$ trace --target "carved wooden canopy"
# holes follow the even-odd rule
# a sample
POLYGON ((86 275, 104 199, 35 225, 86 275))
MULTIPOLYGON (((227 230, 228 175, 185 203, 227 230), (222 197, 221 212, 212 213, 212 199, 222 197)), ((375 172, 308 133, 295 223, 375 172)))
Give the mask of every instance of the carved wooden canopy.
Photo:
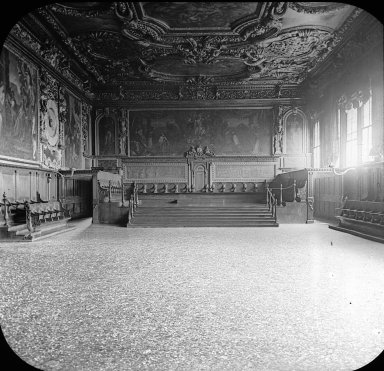
POLYGON ((297 85, 305 80, 309 72, 317 67, 340 44, 352 23, 362 10, 346 3, 318 2, 126 2, 65 2, 51 4, 36 10, 31 16, 48 30, 55 40, 46 39, 47 52, 55 47, 56 42, 65 49, 75 62, 89 73, 91 82, 96 85, 109 84, 121 86, 130 82, 148 82, 196 84, 224 83, 235 84, 256 84, 260 83, 297 85))

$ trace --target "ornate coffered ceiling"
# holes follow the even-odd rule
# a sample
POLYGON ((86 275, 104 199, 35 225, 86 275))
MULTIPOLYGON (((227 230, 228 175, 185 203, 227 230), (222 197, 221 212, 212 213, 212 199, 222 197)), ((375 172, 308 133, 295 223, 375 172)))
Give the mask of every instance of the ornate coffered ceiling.
POLYGON ((94 85, 114 85, 119 87, 131 84, 154 82, 183 84, 204 83, 219 85, 224 84, 244 84, 299 85, 305 80, 309 72, 318 66, 337 47, 349 30, 349 25, 363 10, 344 3, 315 2, 146 2, 68 2, 53 4, 37 9, 33 14, 67 50, 92 76, 94 85))

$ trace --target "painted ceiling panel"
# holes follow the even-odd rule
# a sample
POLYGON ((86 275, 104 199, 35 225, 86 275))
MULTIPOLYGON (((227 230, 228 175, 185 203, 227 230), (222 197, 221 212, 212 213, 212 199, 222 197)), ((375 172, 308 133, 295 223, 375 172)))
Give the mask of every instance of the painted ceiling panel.
POLYGON ((340 44, 348 30, 350 19, 358 16, 361 9, 343 3, 321 2, 133 2, 69 2, 48 5, 38 14, 59 38, 99 82, 119 85, 131 81, 156 81, 184 83, 192 79, 208 79, 214 83, 233 81, 249 84, 263 82, 286 84, 301 84, 310 71, 318 66, 340 44))

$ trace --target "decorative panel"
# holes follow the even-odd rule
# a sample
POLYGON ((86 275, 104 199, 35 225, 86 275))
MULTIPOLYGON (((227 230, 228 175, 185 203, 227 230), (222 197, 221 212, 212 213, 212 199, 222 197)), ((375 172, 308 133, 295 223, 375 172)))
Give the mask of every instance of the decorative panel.
POLYGON ((98 165, 99 167, 103 167, 105 169, 116 169, 118 165, 118 163, 117 159, 98 159, 98 165))
POLYGON ((282 167, 285 168, 295 168, 299 169, 304 168, 309 166, 310 159, 304 156, 295 156, 291 157, 283 157, 282 162, 283 162, 282 167))
POLYGON ((37 86, 37 70, 28 63, 7 49, 3 47, 0 57, 0 155, 2 155, 27 160, 38 161, 38 149, 37 145, 38 137, 37 117, 38 113, 37 100, 38 93, 37 86))
POLYGON ((58 83, 54 80, 52 76, 42 69, 40 75, 40 135, 42 155, 42 161, 44 165, 57 169, 61 167, 62 163, 62 149, 64 142, 64 138, 63 127, 66 121, 66 104, 62 94, 59 94, 59 88, 58 83), (59 105, 59 97, 61 98, 59 105))
POLYGON ((196 109, 131 111, 129 116, 130 152, 130 156, 172 156, 176 157, 183 156, 184 152, 191 146, 201 145, 203 147, 208 146, 217 155, 270 155, 272 151, 272 134, 273 120, 272 109, 261 109, 212 109, 200 110, 196 109))
POLYGON ((83 150, 82 145, 82 125, 81 106, 81 102, 71 94, 67 90, 64 94, 66 102, 66 124, 64 128, 65 146, 65 168, 72 168, 81 169, 83 166, 83 161, 82 154, 83 150))
POLYGON ((187 164, 179 163, 142 163, 138 164, 124 164, 124 180, 146 182, 188 182, 188 168, 187 164))
POLYGON ((274 179, 275 174, 275 163, 263 163, 257 162, 253 163, 247 162, 242 163, 230 162, 225 163, 214 163, 213 170, 213 181, 218 182, 247 182, 245 181, 257 182, 274 179))
POLYGON ((297 110, 293 110, 287 114, 285 118, 285 153, 292 154, 305 152, 305 119, 304 115, 297 110))
POLYGON ((116 152, 116 124, 114 118, 111 116, 102 116, 98 122, 98 147, 100 155, 114 155, 116 152))

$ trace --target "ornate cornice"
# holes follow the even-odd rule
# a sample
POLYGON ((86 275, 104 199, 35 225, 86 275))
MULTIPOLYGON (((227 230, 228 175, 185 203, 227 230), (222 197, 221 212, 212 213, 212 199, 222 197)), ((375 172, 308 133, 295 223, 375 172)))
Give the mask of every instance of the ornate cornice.
POLYGON ((86 17, 88 18, 97 17, 109 14, 113 14, 114 10, 114 3, 110 5, 102 6, 99 8, 94 9, 90 9, 87 7, 82 7, 80 6, 75 8, 64 4, 54 3, 56 4, 48 4, 48 8, 60 14, 77 17, 86 17))
MULTIPOLYGON (((74 73, 71 68, 71 62, 55 44, 52 40, 47 39, 43 42, 24 26, 22 22, 15 24, 5 42, 6 45, 16 39, 16 48, 24 48, 26 52, 30 55, 32 60, 40 65, 45 65, 49 68, 53 69, 52 74, 58 77, 60 76, 62 80, 71 84, 80 91, 87 94, 88 98, 93 95, 81 79, 81 78, 74 73)), ((77 91, 75 95, 79 95, 77 91)))
MULTIPOLYGON (((290 8, 300 13, 314 14, 325 13, 332 12, 330 11, 338 10, 348 5, 349 4, 343 3, 330 3, 326 5, 308 5, 308 3, 304 2, 288 2, 287 4, 289 8, 290 8)), ((317 4, 315 3, 310 3, 313 4, 317 4)))
MULTIPOLYGON (((325 59, 319 68, 315 68, 308 76, 307 82, 303 87, 303 94, 314 96, 314 91, 322 95, 327 86, 340 80, 347 74, 355 76, 355 80, 361 81, 361 75, 365 73, 367 77, 370 72, 369 66, 375 63, 375 52, 383 49, 383 26, 375 19, 371 15, 363 14, 361 9, 356 9, 344 24, 336 33, 336 37, 340 39, 338 45, 325 59), (350 25, 354 22, 353 32, 352 33, 350 25)), ((352 95, 359 89, 348 87, 349 91, 347 95, 352 95)), ((382 65, 382 55, 379 53, 380 62, 382 65)), ((350 99, 343 97, 344 102, 350 99)), ((347 92, 339 92, 340 96, 347 92)))
POLYGON ((132 102, 153 101, 193 101, 214 100, 251 99, 268 99, 295 98, 299 97, 297 88, 293 87, 285 88, 278 85, 255 86, 249 85, 241 86, 234 84, 233 86, 213 85, 206 83, 197 83, 196 81, 189 84, 178 85, 149 85, 145 88, 142 84, 140 88, 131 89, 128 87, 120 86, 119 90, 100 90, 95 93, 95 99, 101 101, 106 100, 132 102))
POLYGON ((43 8, 39 8, 37 11, 56 33, 58 37, 69 49, 81 63, 85 66, 87 71, 93 75, 98 82, 103 83, 105 82, 103 77, 101 74, 94 66, 84 54, 80 51, 78 49, 69 36, 65 33, 60 25, 60 23, 56 17, 49 11, 43 8))

